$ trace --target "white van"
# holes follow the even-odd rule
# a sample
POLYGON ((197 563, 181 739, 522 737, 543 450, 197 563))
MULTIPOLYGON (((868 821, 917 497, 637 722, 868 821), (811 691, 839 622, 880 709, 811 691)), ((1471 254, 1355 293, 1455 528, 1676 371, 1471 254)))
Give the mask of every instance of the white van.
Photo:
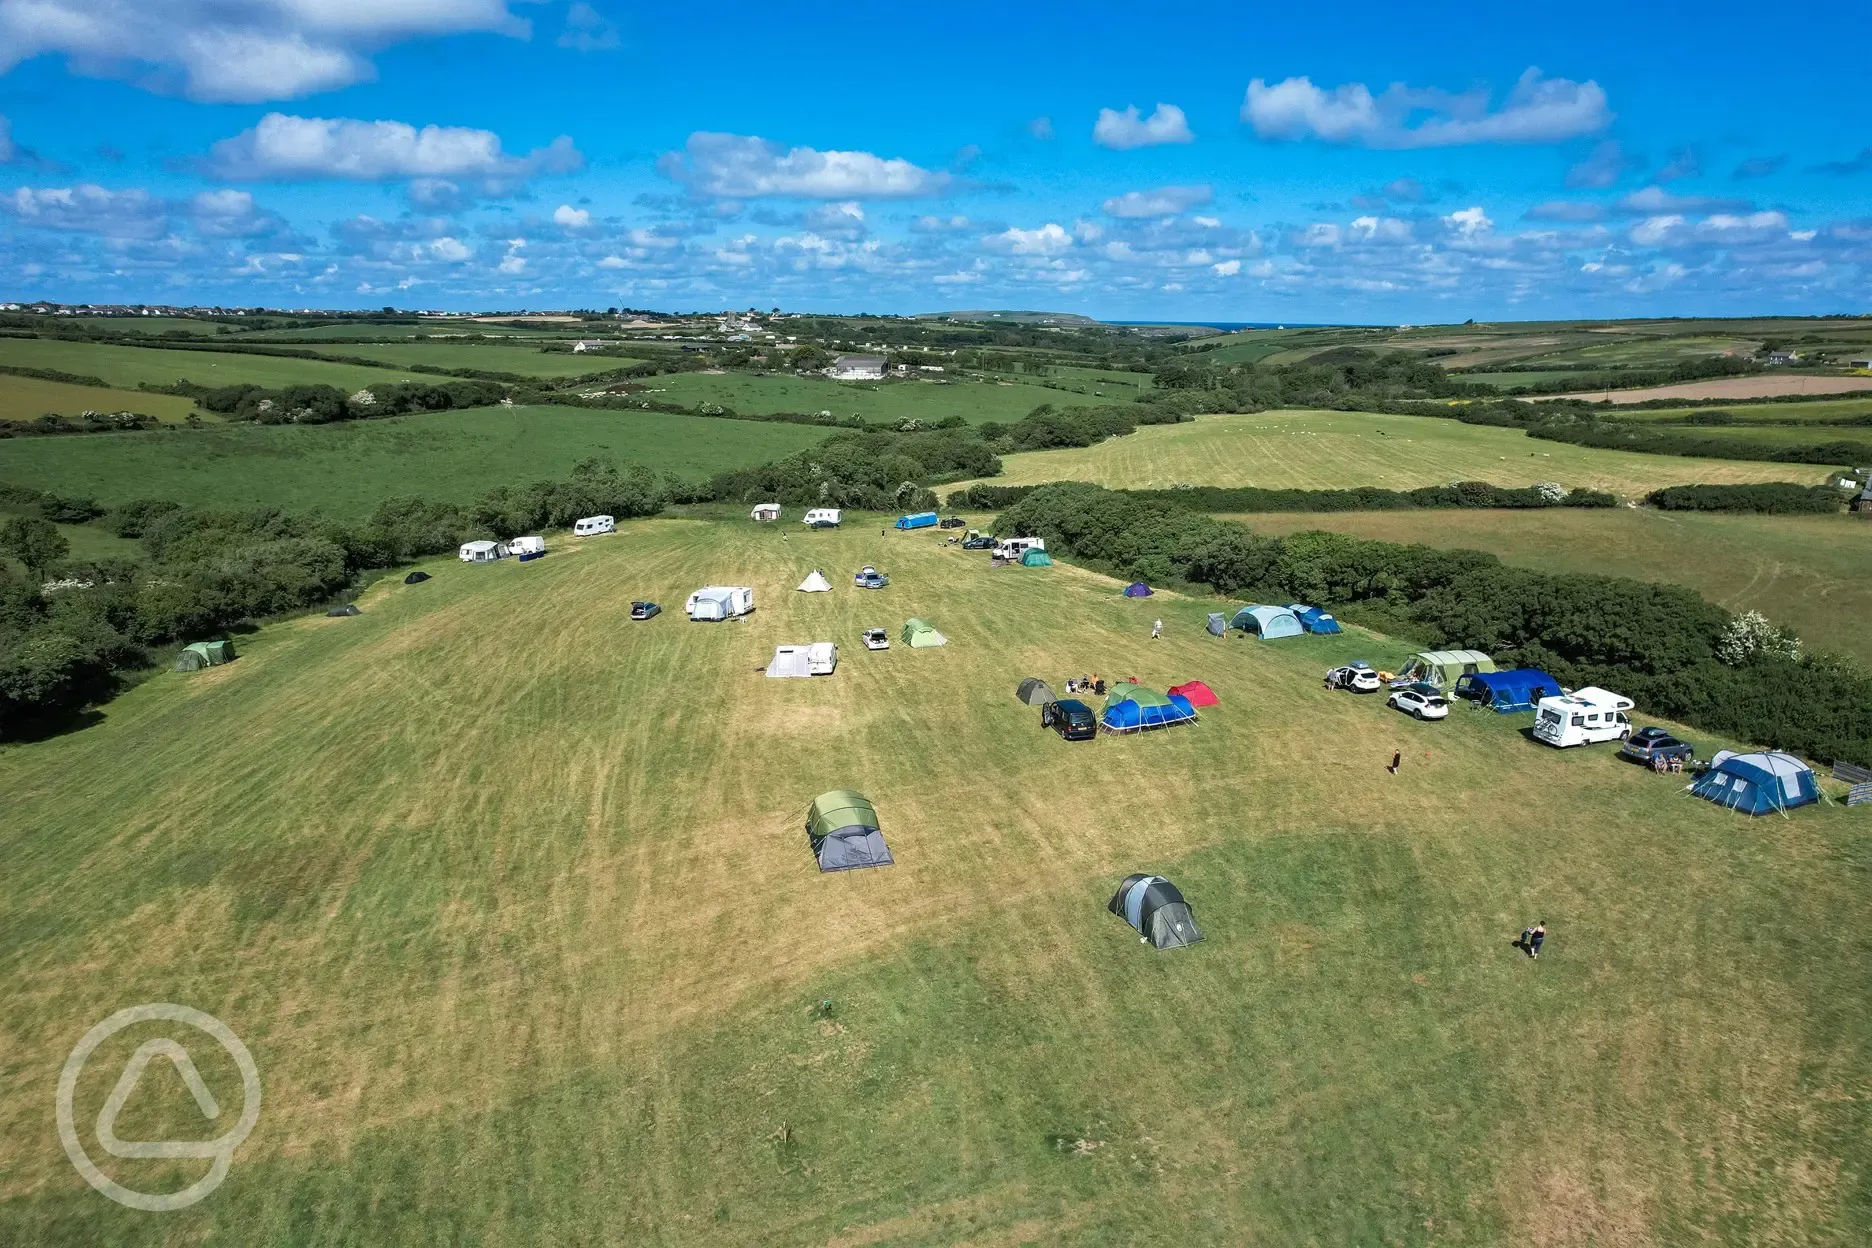
POLYGON ((811 675, 828 675, 833 673, 837 664, 838 652, 836 644, 829 642, 816 642, 807 647, 807 659, 808 669, 811 675))
POLYGON ((1567 695, 1542 698, 1537 705, 1537 719, 1532 732, 1536 738, 1559 748, 1625 739, 1633 732, 1627 713, 1635 706, 1631 699, 1597 687, 1585 687, 1567 695))
POLYGON ((461 561, 472 563, 489 562, 500 559, 508 554, 508 547, 503 543, 485 540, 478 540, 463 544, 459 549, 458 556, 461 561))
POLYGON ((1044 539, 1036 537, 1012 537, 1003 539, 998 537, 992 550, 993 557, 1009 561, 1018 561, 1027 550, 1033 549, 1045 551, 1044 539))
POLYGON ((703 620, 712 621, 725 620, 747 615, 754 610, 754 590, 750 587, 707 586, 692 593, 685 603, 685 612, 692 621, 703 620))
POLYGON ((579 519, 575 523, 573 535, 583 537, 614 533, 616 529, 615 518, 607 514, 579 519))
POLYGON ((803 521, 806 526, 815 528, 840 527, 841 521, 841 510, 837 508, 817 508, 806 511, 803 521))
POLYGON ((546 544, 542 536, 533 535, 512 538, 506 544, 509 553, 520 557, 543 554, 546 550, 546 544))

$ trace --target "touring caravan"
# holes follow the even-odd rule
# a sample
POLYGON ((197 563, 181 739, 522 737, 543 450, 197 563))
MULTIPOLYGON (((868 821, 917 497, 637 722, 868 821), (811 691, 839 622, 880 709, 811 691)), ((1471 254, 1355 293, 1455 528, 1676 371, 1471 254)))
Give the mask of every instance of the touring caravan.
POLYGON ((754 590, 750 587, 707 586, 692 593, 685 603, 685 612, 692 621, 719 621, 745 616, 754 610, 754 590))
POLYGON ((614 533, 616 529, 615 518, 607 514, 579 519, 575 523, 573 535, 583 537, 614 533))
POLYGON ((991 552, 993 557, 1012 562, 1020 560, 1028 550, 1045 550, 1044 539, 1036 537, 1014 537, 1005 539, 997 538, 991 552))
POLYGON ((1541 699, 1537 705, 1537 719, 1532 732, 1536 738, 1559 748, 1624 739, 1631 735, 1632 729, 1627 713, 1634 707, 1633 700, 1601 688, 1588 686, 1565 696, 1550 696, 1541 699))
POLYGON ((757 505, 750 511, 750 518, 758 522, 769 522, 778 521, 781 516, 781 506, 777 503, 762 503, 757 505))
POLYGON ((837 508, 817 508, 806 511, 803 521, 808 528, 838 528, 841 523, 841 510, 837 508))
POLYGON ((492 562, 506 556, 509 552, 506 545, 499 542, 483 540, 464 543, 459 550, 460 561, 472 563, 492 562))

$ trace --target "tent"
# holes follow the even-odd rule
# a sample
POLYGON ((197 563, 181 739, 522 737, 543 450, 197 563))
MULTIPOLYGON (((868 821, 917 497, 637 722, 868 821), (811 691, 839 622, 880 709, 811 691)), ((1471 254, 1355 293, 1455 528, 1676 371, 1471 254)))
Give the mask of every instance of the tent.
POLYGON ((1304 630, 1299 620, 1292 611, 1282 607, 1251 605, 1238 611, 1230 622, 1233 627, 1257 634, 1263 640, 1302 635, 1304 630))
POLYGON ((362 614, 355 604, 346 604, 329 609, 325 614, 329 617, 341 617, 355 616, 362 614))
POLYGON ((1395 683, 1428 683, 1439 689, 1451 689, 1465 674, 1494 673, 1497 669, 1490 656, 1483 652, 1474 650, 1420 652, 1410 656, 1395 683))
POLYGON ((420 571, 414 571, 404 578, 404 585, 413 585, 422 583, 431 579, 430 574, 420 571))
POLYGON ((1180 696, 1187 700, 1193 707, 1199 707, 1219 705, 1219 699, 1205 682, 1197 680, 1170 687, 1167 693, 1173 697, 1180 696))
POLYGON ((1226 615, 1222 613, 1208 613, 1206 627, 1209 634, 1220 637, 1226 635, 1228 624, 1226 615))
POLYGON ((1017 698, 1026 705, 1037 706, 1057 699, 1047 682, 1036 678, 1027 678, 1022 681, 1017 689, 1017 698))
POLYGON ((185 647, 178 657, 174 671, 194 671, 231 662, 237 657, 230 641, 222 640, 192 643, 185 647))
POLYGON ((1053 562, 1048 554, 1043 550, 1035 548, 1026 551, 1021 557, 1020 561, 1023 566, 1032 567, 1045 567, 1052 566, 1053 562))
POLYGON ((947 639, 927 622, 916 618, 910 618, 903 626, 900 637, 902 643, 913 648, 925 648, 945 645, 947 639))
POLYGON ((807 645, 783 645, 777 647, 773 659, 764 674, 769 678, 809 677, 811 673, 807 645))
POLYGON ((1454 686, 1455 695, 1475 702, 1477 706, 1504 713, 1534 710, 1542 698, 1559 695, 1562 687, 1556 678, 1538 669, 1514 669, 1508 671, 1480 672, 1461 675, 1454 686))
POLYGON ((1301 604, 1289 604, 1287 610, 1293 613, 1307 633, 1318 634, 1339 634, 1342 630, 1335 618, 1321 609, 1301 604))
POLYGON ((836 871, 893 864, 893 859, 881 835, 875 807, 862 795, 850 790, 836 790, 822 794, 813 801, 807 813, 806 828, 811 848, 822 872, 836 871))
POLYGON ((1745 814, 1758 815, 1790 809, 1817 801, 1819 797, 1818 785, 1812 769, 1798 759, 1784 753, 1768 752, 1741 754, 1719 751, 1710 769, 1690 787, 1693 794, 1745 814))
POLYGON ((1164 695, 1137 685, 1121 682, 1107 696, 1101 718, 1102 725, 1110 731, 1124 733, 1168 726, 1196 719, 1196 713, 1190 701, 1181 695, 1164 695))
POLYGON ((831 588, 830 584, 816 568, 798 587, 798 592, 814 593, 819 592, 829 592, 831 588))
POLYGON ((1152 596, 1153 592, 1149 586, 1141 582, 1133 582, 1125 587, 1123 594, 1127 597, 1143 597, 1152 596))
POLYGON ((1108 905, 1110 912, 1121 917, 1158 949, 1188 946, 1203 939, 1183 896, 1174 884, 1160 876, 1138 873, 1126 877, 1108 905))

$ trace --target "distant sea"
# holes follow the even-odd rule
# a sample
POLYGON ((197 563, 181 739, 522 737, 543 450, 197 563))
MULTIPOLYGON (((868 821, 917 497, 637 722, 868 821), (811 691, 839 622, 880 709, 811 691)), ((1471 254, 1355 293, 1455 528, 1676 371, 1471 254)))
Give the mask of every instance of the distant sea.
POLYGON ((1228 332, 1256 329, 1268 329, 1285 328, 1289 329, 1327 327, 1311 323, 1293 322, 1245 323, 1241 322, 1148 320, 1144 321, 1108 321, 1104 323, 1120 326, 1175 326, 1206 327, 1228 332))

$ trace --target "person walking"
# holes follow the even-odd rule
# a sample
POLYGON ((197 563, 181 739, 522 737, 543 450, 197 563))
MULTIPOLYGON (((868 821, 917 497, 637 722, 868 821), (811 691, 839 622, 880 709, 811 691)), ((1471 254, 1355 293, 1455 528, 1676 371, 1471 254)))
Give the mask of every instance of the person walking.
POLYGON ((1401 764, 1401 751, 1394 751, 1393 757, 1388 767, 1389 774, 1397 774, 1401 764))
POLYGON ((1151 639, 1158 639, 1161 635, 1163 623, 1160 618, 1155 620, 1153 626, 1151 634, 1151 639))
POLYGON ((1531 931, 1529 940, 1530 948, 1530 957, 1537 959, 1546 937, 1546 927, 1544 919, 1535 925, 1531 931))

